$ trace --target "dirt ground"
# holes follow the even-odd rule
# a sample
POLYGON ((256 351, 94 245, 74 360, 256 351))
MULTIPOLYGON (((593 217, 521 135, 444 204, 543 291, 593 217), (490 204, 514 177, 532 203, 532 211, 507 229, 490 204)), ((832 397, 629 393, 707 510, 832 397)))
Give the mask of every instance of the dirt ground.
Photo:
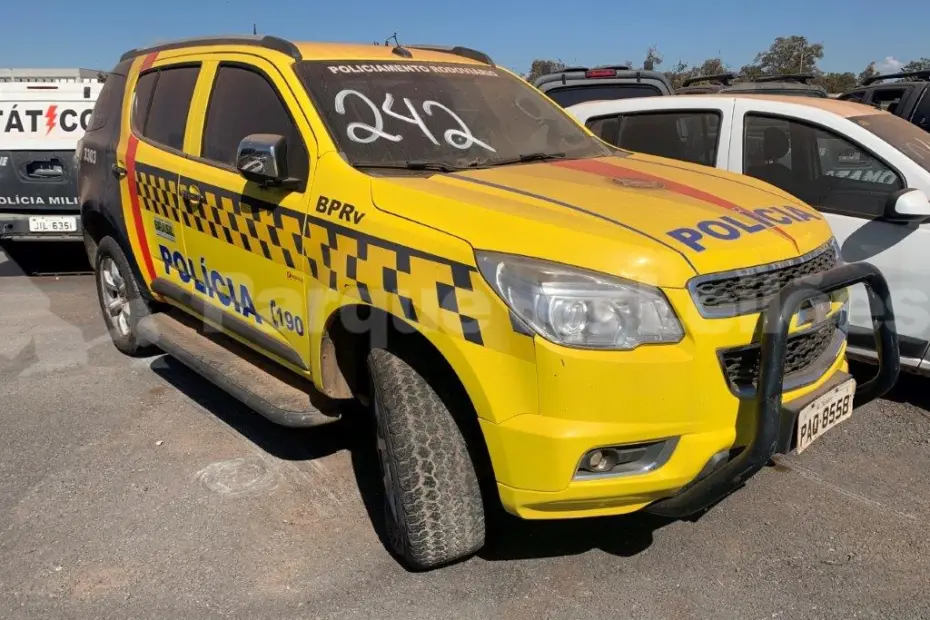
POLYGON ((930 618, 930 541, 930 392, 927 380, 904 376, 889 397, 860 409, 803 455, 783 458, 696 522, 669 522, 646 516, 533 524, 496 516, 491 542, 477 558, 428 574, 409 574, 392 559, 379 539, 377 486, 367 430, 340 424, 308 432, 275 427, 167 357, 133 360, 118 354, 104 331, 91 275, 53 275, 82 264, 77 248, 44 246, 39 252, 0 254, 0 618, 183 619, 493 618, 507 620, 553 618, 676 619, 930 618))

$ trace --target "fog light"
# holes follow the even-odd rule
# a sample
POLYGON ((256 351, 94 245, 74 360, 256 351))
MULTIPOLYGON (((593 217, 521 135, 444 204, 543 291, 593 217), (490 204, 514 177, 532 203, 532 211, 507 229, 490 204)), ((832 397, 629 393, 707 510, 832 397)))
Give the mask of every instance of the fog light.
POLYGON ((575 472, 574 479, 587 479, 607 476, 630 475, 645 473, 663 465, 671 455, 678 443, 678 437, 672 437, 667 439, 640 443, 601 447, 592 449, 582 456, 575 472))
POLYGON ((582 469, 594 473, 610 471, 617 465, 619 459, 616 450, 607 448, 594 450, 588 453, 583 462, 582 469))

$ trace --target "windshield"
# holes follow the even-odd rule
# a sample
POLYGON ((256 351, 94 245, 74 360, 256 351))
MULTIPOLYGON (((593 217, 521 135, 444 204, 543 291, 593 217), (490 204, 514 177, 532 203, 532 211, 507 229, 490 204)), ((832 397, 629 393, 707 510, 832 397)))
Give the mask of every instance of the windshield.
POLYGON ((930 134, 909 122, 891 114, 867 114, 862 116, 850 117, 851 121, 869 131, 900 151, 930 173, 930 134))
POLYGON ((587 133, 532 86, 504 72, 488 67, 448 63, 358 62, 306 61, 298 64, 298 71, 339 148, 353 165, 380 167, 444 166, 449 168, 493 166, 549 158, 586 158, 615 153, 587 133))
POLYGON ((622 84, 599 84, 595 85, 560 87, 547 90, 546 94, 560 105, 566 108, 573 105, 589 101, 606 100, 616 100, 630 98, 656 96, 661 95, 660 89, 650 86, 622 84))

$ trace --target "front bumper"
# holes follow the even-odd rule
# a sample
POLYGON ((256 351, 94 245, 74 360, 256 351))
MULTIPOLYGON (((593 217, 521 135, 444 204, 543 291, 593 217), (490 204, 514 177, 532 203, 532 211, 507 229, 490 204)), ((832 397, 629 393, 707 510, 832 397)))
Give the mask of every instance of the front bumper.
POLYGON ((11 241, 83 241, 83 232, 81 218, 78 213, 64 212, 66 213, 0 213, 0 240, 11 241), (30 232, 30 217, 40 217, 38 216, 73 217, 76 221, 76 231, 46 232, 30 232))
POLYGON ((865 285, 869 299, 878 356, 878 371, 873 378, 859 386, 855 395, 854 406, 860 406, 885 394, 896 382, 900 367, 899 344, 895 329, 892 302, 887 283, 880 271, 873 265, 861 262, 835 267, 829 271, 801 278, 782 288, 762 314, 761 352, 761 367, 755 403, 755 431, 747 446, 733 459, 712 469, 709 473, 674 496, 651 504, 648 509, 652 513, 668 517, 679 518, 704 510, 744 484, 746 480, 766 465, 774 454, 790 451, 798 405, 783 407, 782 391, 788 331, 792 318, 803 303, 817 296, 861 283, 865 285))
POLYGON ((506 510, 525 518, 563 518, 611 515, 644 509, 671 517, 681 517, 702 510, 733 491, 768 462, 773 453, 793 450, 794 425, 799 408, 846 378, 845 345, 815 382, 792 390, 785 385, 785 359, 790 323, 803 301, 862 282, 869 291, 881 362, 877 376, 857 389, 856 406, 880 396, 892 386, 898 374, 898 346, 887 284, 878 270, 869 264, 856 263, 796 281, 781 290, 759 319, 744 317, 761 330, 759 387, 753 396, 737 398, 723 383, 714 349, 729 335, 693 340, 676 347, 645 347, 628 353, 591 355, 537 344, 537 365, 540 376, 553 379, 540 382, 540 404, 544 415, 522 414, 498 423, 480 421, 493 461, 500 496, 506 510), (579 478, 573 475, 583 453, 600 446, 626 445, 663 438, 675 438, 674 450, 653 467, 631 475, 579 478))

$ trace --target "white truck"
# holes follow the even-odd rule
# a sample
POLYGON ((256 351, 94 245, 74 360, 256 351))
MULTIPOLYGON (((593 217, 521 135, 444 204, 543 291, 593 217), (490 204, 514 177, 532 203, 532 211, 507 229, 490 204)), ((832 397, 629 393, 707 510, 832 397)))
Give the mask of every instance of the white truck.
POLYGON ((82 237, 74 160, 76 147, 90 124, 94 105, 107 75, 103 72, 85 69, 0 69, 0 241, 81 241, 82 237))

